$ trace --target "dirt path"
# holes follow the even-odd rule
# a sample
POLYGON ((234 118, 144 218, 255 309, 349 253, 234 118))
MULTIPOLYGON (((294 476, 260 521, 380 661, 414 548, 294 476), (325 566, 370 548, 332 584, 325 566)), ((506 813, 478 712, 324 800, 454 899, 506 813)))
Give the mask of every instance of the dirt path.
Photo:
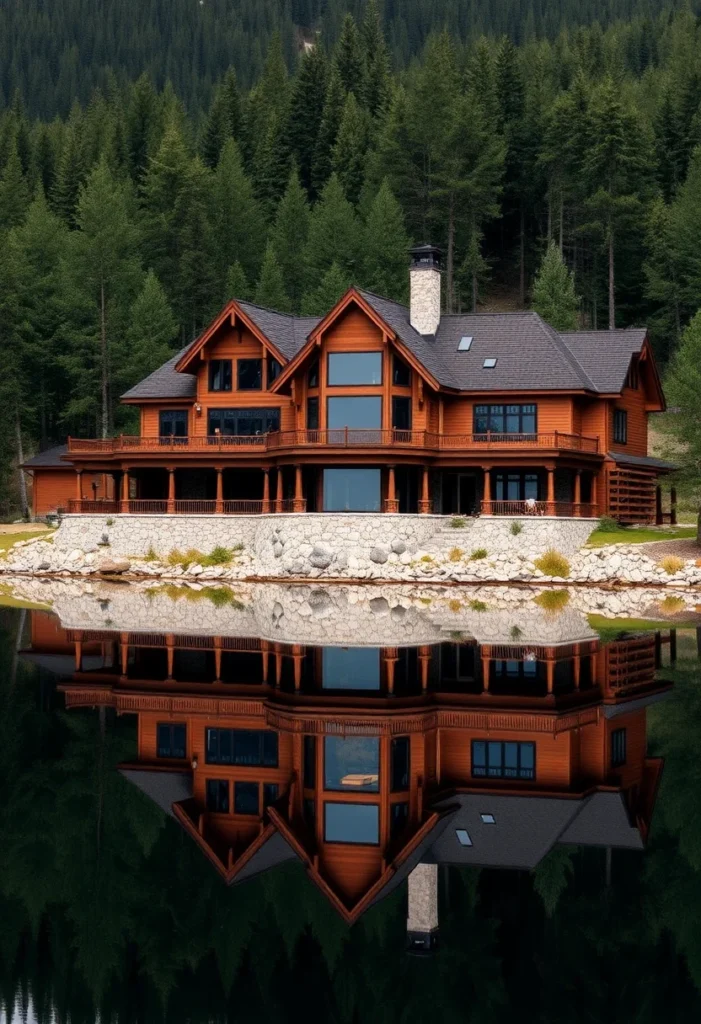
POLYGON ((657 560, 669 555, 677 556, 684 559, 701 558, 701 548, 697 546, 695 538, 683 538, 670 540, 645 543, 636 545, 635 549, 653 559, 657 560))
POLYGON ((39 533, 48 531, 45 523, 32 523, 20 522, 22 523, 0 524, 0 534, 29 533, 39 533))

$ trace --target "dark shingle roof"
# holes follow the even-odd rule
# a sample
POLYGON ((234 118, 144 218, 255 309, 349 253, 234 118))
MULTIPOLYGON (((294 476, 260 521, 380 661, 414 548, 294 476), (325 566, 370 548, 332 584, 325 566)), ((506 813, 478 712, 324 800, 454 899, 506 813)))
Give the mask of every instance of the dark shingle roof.
POLYGON ((192 797, 192 779, 189 773, 126 768, 120 768, 119 772, 128 781, 134 785, 167 814, 173 817, 172 805, 192 797))
POLYGON ((121 396, 124 399, 164 398, 189 399, 196 397, 196 376, 192 374, 176 372, 175 365, 190 347, 189 344, 160 367, 121 396))
POLYGON ((254 304, 237 300, 240 307, 247 316, 254 322, 259 329, 279 350, 288 359, 292 358, 304 344, 309 334, 319 322, 321 318, 297 317, 266 309, 254 304))
POLYGON ((366 291, 360 291, 361 295, 382 319, 395 331, 397 335, 419 360, 424 367, 443 385, 451 387, 449 370, 444 364, 435 339, 429 336, 422 336, 410 325, 408 308, 401 304, 366 291))
POLYGON ((25 460, 22 466, 29 469, 36 467, 48 467, 69 469, 73 468, 71 463, 62 459, 62 456, 66 455, 68 450, 67 445, 58 445, 42 452, 29 459, 25 460))
POLYGON ((650 456, 639 456, 621 452, 609 451, 608 456, 618 464, 629 465, 634 467, 647 468, 655 470, 664 470, 673 471, 678 468, 676 464, 657 458, 650 456))
POLYGON ((558 840, 563 843, 590 846, 601 846, 624 847, 632 849, 643 849, 644 843, 639 830, 632 825, 624 801, 623 795, 619 792, 598 792, 593 794, 586 800, 579 813, 558 840))
POLYGON ((602 331, 585 331, 561 334, 560 336, 579 364, 592 380, 596 391, 606 393, 617 393, 622 390, 629 367, 632 355, 640 353, 647 333, 642 327, 633 329, 602 331))

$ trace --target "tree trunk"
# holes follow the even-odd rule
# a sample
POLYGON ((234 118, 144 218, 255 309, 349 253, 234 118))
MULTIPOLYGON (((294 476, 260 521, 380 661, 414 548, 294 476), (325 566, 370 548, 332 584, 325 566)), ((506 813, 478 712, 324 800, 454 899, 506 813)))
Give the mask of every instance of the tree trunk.
POLYGON ((26 480, 24 471, 21 467, 24 460, 21 427, 19 406, 16 404, 15 415, 16 445, 17 449, 20 500, 22 516, 28 519, 29 513, 26 480))
POLYGON ((109 379, 107 344, 106 317, 106 303, 104 279, 101 279, 100 296, 101 338, 101 430, 102 438, 107 438, 109 431, 108 383, 109 379))
POLYGON ((520 304, 523 308, 525 304, 525 214, 522 202, 521 204, 520 217, 520 271, 519 294, 520 304))
POLYGON ((609 330, 615 329, 615 282, 614 259, 614 239, 612 226, 609 224, 608 266, 608 288, 609 310, 609 330))
POLYGON ((448 240, 446 266, 446 311, 451 314, 454 310, 454 247, 455 225, 454 200, 452 194, 449 203, 448 218, 448 240))

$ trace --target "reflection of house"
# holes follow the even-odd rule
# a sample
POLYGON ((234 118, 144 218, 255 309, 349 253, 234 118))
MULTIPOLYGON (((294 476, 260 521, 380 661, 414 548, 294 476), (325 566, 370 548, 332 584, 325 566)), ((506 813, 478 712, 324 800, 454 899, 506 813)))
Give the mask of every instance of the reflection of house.
MULTIPOLYGON (((126 778, 177 819, 227 882, 240 882, 287 859, 297 858, 347 923, 409 876, 419 864, 445 863, 533 868, 556 842, 642 848, 649 828, 662 761, 646 755, 646 707, 670 688, 655 678, 662 647, 672 636, 634 636, 609 645, 590 641, 553 648, 438 645, 415 648, 315 649, 222 637, 198 638, 74 630, 48 637, 48 643, 74 652, 71 678, 62 685, 68 707, 103 705, 138 715, 137 759, 121 768, 126 778)), ((412 933, 422 932, 419 888, 412 896, 412 933)), ((50 616, 34 613, 32 633, 39 646, 50 616)), ((432 892, 431 870, 412 874, 412 885, 432 892)))
POLYGON ((441 315, 439 252, 426 245, 412 252, 410 307, 352 288, 323 319, 292 317, 232 299, 200 337, 125 394, 122 400, 140 411, 140 435, 101 439, 70 439, 61 457, 70 470, 60 482, 56 469, 32 463, 37 495, 49 493, 43 478, 51 473, 53 500, 76 512, 144 514, 222 514, 301 511, 381 511, 592 516, 605 511, 629 523, 656 517, 656 479, 672 467, 648 455, 647 416, 664 409, 664 397, 645 329, 559 334, 534 313, 441 315), (110 477, 110 487, 98 494, 87 483, 97 473, 110 477))

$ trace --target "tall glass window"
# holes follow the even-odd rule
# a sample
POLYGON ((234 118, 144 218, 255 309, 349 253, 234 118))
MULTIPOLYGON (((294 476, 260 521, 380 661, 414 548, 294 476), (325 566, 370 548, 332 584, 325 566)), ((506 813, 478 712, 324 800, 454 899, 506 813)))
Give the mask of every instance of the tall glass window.
POLYGON ((522 501, 533 498, 538 501, 539 495, 539 479, 537 474, 530 473, 513 472, 515 473, 497 473, 495 483, 495 501, 522 501))
POLYGON ((319 427, 319 401, 318 397, 309 397, 307 400, 307 430, 317 430, 319 427))
POLYGON ((382 422, 382 397, 358 396, 350 396, 348 397, 332 397, 327 400, 328 429, 342 429, 347 427, 354 429, 380 429, 382 422))
POLYGON ((412 422, 412 403, 410 397, 394 396, 392 399, 392 425, 393 429, 401 431, 410 431, 412 422))
POLYGON ((403 360, 395 354, 393 357, 393 384, 397 386, 403 386, 407 387, 411 385, 411 371, 407 365, 403 360))
POLYGON ((227 780, 210 779, 206 781, 206 806, 207 810, 217 813, 229 813, 229 785, 227 780))
POLYGON ((269 730, 236 730, 213 728, 206 728, 206 764, 231 764, 249 766, 278 767, 278 734, 269 730))
POLYGON ((234 783, 234 813, 256 815, 259 813, 259 787, 257 782, 244 782, 238 781, 234 783))
POLYGON ((348 843, 352 844, 375 845, 379 842, 379 807, 373 804, 337 803, 326 802, 325 807, 324 838, 328 842, 348 843))
POLYGON ((381 470, 378 468, 350 469, 323 469, 323 503, 324 511, 381 511, 381 470))
POLYGON ((379 773, 380 769, 379 738, 354 736, 346 738, 328 735, 324 740, 324 789, 334 791, 348 791, 379 792, 379 773))
POLYGON ((185 758, 186 754, 186 724, 163 723, 159 723, 157 727, 157 756, 164 758, 185 758))
POLYGON ((390 752, 391 774, 390 788, 392 792, 407 790, 409 786, 409 767, 410 737, 392 738, 390 752))
POLYGON ((237 383, 238 390, 260 390, 262 387, 262 359, 239 359, 237 362, 237 372, 238 376, 237 383))
POLYGON ((370 648, 323 647, 322 652, 322 685, 324 689, 375 690, 380 689, 380 649, 376 647, 370 648))
POLYGON ((209 390, 215 392, 232 390, 232 360, 211 360, 209 364, 209 390))
POLYGON ((357 385, 380 385, 382 381, 382 352, 333 352, 328 354, 328 386, 357 385))

